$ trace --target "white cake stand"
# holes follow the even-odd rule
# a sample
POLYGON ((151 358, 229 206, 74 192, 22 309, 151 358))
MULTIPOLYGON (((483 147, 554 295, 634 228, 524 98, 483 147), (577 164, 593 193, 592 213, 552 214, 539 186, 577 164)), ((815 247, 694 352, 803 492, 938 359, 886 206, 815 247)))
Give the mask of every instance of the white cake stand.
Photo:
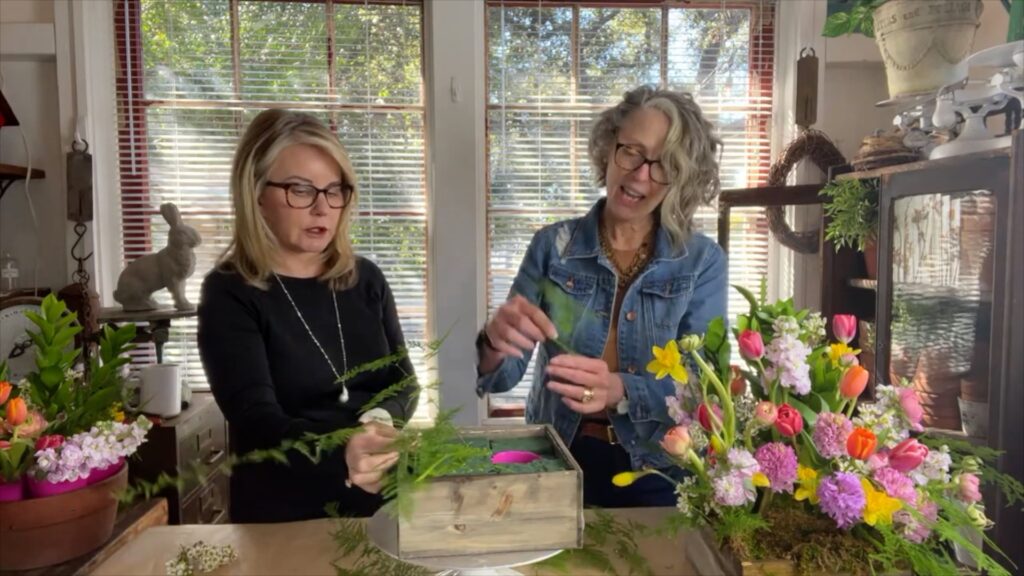
MULTIPOLYGON (((419 558, 402 561, 432 570, 438 570, 437 576, 519 576, 523 574, 513 568, 520 566, 524 566, 545 560, 558 554, 562 550, 547 550, 490 554, 477 554, 469 555, 419 558)), ((370 541, 381 550, 393 558, 398 559, 397 550, 397 522, 383 510, 379 510, 367 523, 367 533, 370 541)))

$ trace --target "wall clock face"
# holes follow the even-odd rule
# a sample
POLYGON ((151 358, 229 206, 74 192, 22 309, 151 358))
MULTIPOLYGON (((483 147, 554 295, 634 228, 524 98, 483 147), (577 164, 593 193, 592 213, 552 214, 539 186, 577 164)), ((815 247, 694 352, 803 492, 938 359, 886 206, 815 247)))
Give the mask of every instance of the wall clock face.
POLYGON ((25 311, 31 311, 41 315, 41 300, 34 298, 17 298, 5 303, 0 311, 0 360, 6 360, 8 365, 7 379, 13 383, 17 383, 29 373, 35 370, 35 349, 28 334, 29 329, 37 330, 36 326, 25 316, 25 311))

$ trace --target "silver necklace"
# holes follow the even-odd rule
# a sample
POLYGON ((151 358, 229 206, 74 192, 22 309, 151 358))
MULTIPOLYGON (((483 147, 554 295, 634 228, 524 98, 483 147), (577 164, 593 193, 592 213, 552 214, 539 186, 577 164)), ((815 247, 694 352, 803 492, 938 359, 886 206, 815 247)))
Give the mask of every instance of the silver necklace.
POLYGON ((340 315, 335 291, 331 290, 333 304, 335 312, 340 343, 342 352, 343 371, 340 375, 334 364, 304 318, 280 277, 275 272, 274 275, 286 296, 310 337, 320 351, 330 368, 335 377, 335 381, 341 383, 341 392, 338 399, 342 403, 346 403, 349 398, 349 394, 346 384, 341 379, 342 374, 347 374, 348 370, 347 357, 345 342, 340 320, 340 315))

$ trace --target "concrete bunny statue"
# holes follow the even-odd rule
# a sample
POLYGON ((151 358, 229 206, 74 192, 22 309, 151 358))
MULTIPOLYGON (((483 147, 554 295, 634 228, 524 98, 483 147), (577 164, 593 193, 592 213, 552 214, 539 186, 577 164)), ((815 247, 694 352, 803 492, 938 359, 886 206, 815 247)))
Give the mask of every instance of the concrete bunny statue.
POLYGON ((125 311, 140 311, 156 309, 158 306, 151 296, 153 292, 166 287, 172 295, 176 310, 191 310, 195 307, 185 297, 185 282, 194 272, 196 260, 193 249, 201 243, 201 238, 195 229, 183 223, 177 206, 172 203, 166 203, 160 206, 160 212, 170 226, 168 245, 158 252, 140 257, 130 263, 120 275, 117 287, 113 295, 115 300, 122 304, 125 311))

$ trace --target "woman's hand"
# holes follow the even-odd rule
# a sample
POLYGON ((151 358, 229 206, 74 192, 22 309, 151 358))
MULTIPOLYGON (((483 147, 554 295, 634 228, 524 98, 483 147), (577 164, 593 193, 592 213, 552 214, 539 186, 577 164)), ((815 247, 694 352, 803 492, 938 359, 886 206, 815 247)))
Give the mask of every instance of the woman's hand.
POLYGON ((369 493, 379 493, 382 487, 382 480, 384 473, 398 462, 399 454, 392 450, 392 445, 399 432, 392 427, 376 422, 370 422, 364 425, 363 430, 355 434, 345 446, 345 459, 349 476, 346 485, 354 485, 369 493))
POLYGON ((604 360, 572 354, 561 354, 552 358, 547 367, 547 373, 552 379, 547 384, 548 389, 562 396, 562 401, 571 409, 582 414, 591 414, 601 412, 618 404, 624 396, 624 383, 618 374, 609 372, 608 367, 604 360))
POLYGON ((543 342, 549 338, 557 338, 557 332, 552 322, 542 310, 521 296, 516 295, 503 304, 483 329, 487 341, 482 352, 480 367, 482 373, 493 371, 504 357, 509 356, 520 358, 524 357, 524 351, 532 350, 538 342, 543 342))

